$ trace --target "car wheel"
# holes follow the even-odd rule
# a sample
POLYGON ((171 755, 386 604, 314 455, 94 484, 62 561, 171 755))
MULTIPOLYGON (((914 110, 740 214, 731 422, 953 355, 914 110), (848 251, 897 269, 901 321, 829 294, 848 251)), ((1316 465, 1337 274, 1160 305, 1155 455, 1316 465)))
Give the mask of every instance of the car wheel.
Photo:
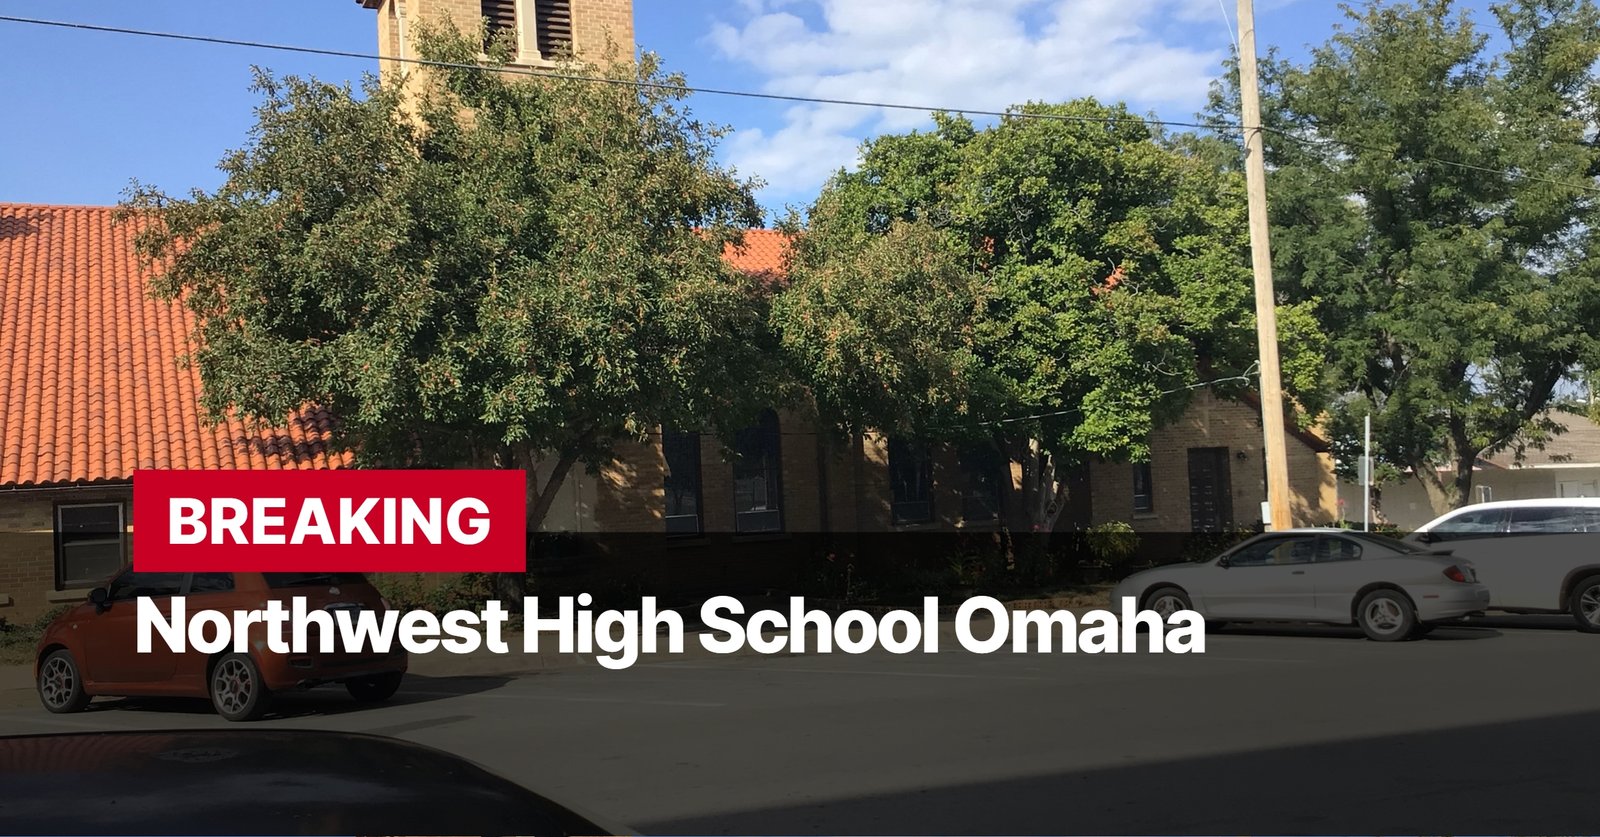
POLYGON ((85 691, 79 666, 67 649, 58 649, 47 656, 40 665, 37 686, 40 699, 47 710, 53 713, 64 714, 82 711, 91 700, 91 696, 85 691))
POLYGON ((230 653, 218 660, 212 669, 209 690, 213 705, 219 715, 228 721, 252 721, 264 716, 271 702, 271 696, 262 679, 259 668, 247 653, 230 653))
POLYGON ((1600 633, 1600 576, 1594 576, 1580 582, 1570 594, 1570 610, 1577 623, 1579 630, 1592 633, 1600 633))
POLYGON ((346 681, 345 685, 351 697, 360 702, 373 703, 385 701, 396 693, 404 676, 402 672, 391 672, 346 681))
POLYGON ((1398 641, 1410 638, 1417 624, 1415 611, 1409 600, 1402 594, 1393 590, 1380 589, 1372 592, 1363 597, 1357 607, 1357 622, 1369 639, 1377 641, 1398 641))
POLYGON ((1161 616, 1164 621, 1169 620, 1172 615, 1181 610, 1188 610, 1192 609, 1191 601, 1186 593, 1178 587, 1169 586, 1158 588, 1146 597, 1145 608, 1154 612, 1161 616))

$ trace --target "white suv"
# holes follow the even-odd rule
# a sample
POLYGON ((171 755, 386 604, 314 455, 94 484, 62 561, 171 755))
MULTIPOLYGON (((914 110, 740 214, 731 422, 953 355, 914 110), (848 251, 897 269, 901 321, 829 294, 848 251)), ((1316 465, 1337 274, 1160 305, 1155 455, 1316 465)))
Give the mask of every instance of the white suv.
POLYGON ((1480 581, 1490 588, 1492 609, 1518 613, 1571 613, 1581 631, 1600 633, 1600 498, 1550 499, 1499 501, 1466 506, 1448 513, 1420 527, 1406 539, 1451 551, 1453 555, 1472 562, 1480 581))

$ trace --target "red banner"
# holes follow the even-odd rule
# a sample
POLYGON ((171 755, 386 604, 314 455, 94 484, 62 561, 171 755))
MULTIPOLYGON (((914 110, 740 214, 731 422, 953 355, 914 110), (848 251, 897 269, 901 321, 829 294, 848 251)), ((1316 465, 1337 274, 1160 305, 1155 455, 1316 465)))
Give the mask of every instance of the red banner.
POLYGON ((144 572, 522 572, 525 568, 525 472, 518 470, 291 470, 269 471, 213 470, 140 470, 134 476, 135 569, 144 572))

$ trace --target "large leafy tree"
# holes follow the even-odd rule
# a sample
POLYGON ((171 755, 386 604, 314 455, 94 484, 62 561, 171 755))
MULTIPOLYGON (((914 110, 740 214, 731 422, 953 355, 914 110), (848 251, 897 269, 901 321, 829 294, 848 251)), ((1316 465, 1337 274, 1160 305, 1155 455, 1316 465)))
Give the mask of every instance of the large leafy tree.
MULTIPOLYGON (((1593 245, 1600 154, 1595 144, 1600 18, 1590 0, 1516 0, 1492 7, 1500 38, 1493 39, 1447 0, 1347 8, 1349 24, 1300 65, 1272 59, 1263 65, 1273 239, 1279 288, 1288 298, 1310 306, 1332 342, 1328 360, 1331 390, 1338 395, 1333 426, 1345 452, 1359 452, 1361 419, 1372 414, 1375 448, 1390 473, 1412 471, 1440 512, 1470 500, 1474 463, 1484 454, 1541 443, 1562 428, 1547 413, 1568 381, 1600 352, 1600 274, 1593 245)), ((1234 85, 1223 84, 1213 102, 1217 116, 1236 114, 1234 85)))
POLYGON ((399 85, 367 80, 361 91, 303 79, 257 75, 263 101, 247 144, 220 162, 227 179, 217 190, 178 197, 137 186, 124 207, 148 220, 138 246, 156 269, 155 292, 182 301, 199 317, 193 352, 207 408, 275 423, 311 403, 336 416, 338 438, 364 465, 501 467, 529 471, 529 531, 537 530, 563 480, 576 464, 602 465, 619 440, 641 437, 660 425, 729 427, 762 399, 766 295, 758 282, 727 267, 721 249, 760 219, 751 186, 712 159, 720 129, 696 121, 681 104, 680 79, 663 73, 653 57, 565 73, 604 75, 612 84, 476 70, 480 42, 448 30, 426 36, 423 55, 459 66, 399 85))
MULTIPOLYGON (((815 394, 822 417, 847 433, 872 428, 936 441, 992 444, 1023 469, 1016 525, 1051 532, 1063 505, 1068 469, 1092 456, 1144 459, 1151 429, 1182 410, 1194 385, 1247 372, 1255 353, 1242 178, 1179 148, 1123 107, 1081 100, 1062 104, 1029 104, 981 131, 965 118, 940 114, 932 131, 880 137, 865 144, 859 168, 835 175, 805 218, 790 218, 796 241, 788 287, 775 304, 773 319, 788 356, 815 394)), ((1295 345, 1316 338, 1303 311, 1284 315, 1295 345)), ((1292 371, 1313 393, 1321 369, 1301 366, 1292 371)))

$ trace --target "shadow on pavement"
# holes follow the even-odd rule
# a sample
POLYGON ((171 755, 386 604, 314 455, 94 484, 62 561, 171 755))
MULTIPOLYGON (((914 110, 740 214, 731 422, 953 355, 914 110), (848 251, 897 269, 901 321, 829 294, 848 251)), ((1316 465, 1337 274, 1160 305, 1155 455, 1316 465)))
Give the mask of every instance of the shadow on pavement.
MULTIPOLYGON (((303 691, 281 692, 275 695, 267 720, 341 715, 387 707, 415 705, 491 691, 507 684, 513 678, 492 676, 442 677, 408 674, 396 695, 387 701, 375 704, 361 703, 350 697, 342 685, 330 684, 303 691)), ((114 712, 165 713, 215 716, 210 700, 193 698, 128 697, 98 699, 87 709, 89 713, 114 712)))
MULTIPOLYGON (((1219 627, 1207 627, 1207 635, 1266 636, 1277 637, 1341 639, 1356 642, 1370 642, 1359 628, 1350 626, 1306 625, 1275 623, 1229 623, 1219 627)), ((1438 625, 1433 631, 1418 641, 1428 642, 1491 639, 1504 635, 1493 627, 1475 621, 1471 623, 1447 623, 1438 625)))
POLYGON ((1593 792, 1600 774, 1592 743, 1600 740, 1600 711, 1478 727, 1431 731, 941 787, 924 787, 898 792, 637 824, 646 834, 1064 834, 1565 834, 1592 833, 1600 819, 1593 792))
POLYGON ((1574 618, 1568 614, 1533 614, 1527 615, 1505 614, 1493 614, 1488 616, 1470 618, 1461 622, 1461 626, 1484 628, 1508 628, 1562 631, 1578 633, 1574 618))

